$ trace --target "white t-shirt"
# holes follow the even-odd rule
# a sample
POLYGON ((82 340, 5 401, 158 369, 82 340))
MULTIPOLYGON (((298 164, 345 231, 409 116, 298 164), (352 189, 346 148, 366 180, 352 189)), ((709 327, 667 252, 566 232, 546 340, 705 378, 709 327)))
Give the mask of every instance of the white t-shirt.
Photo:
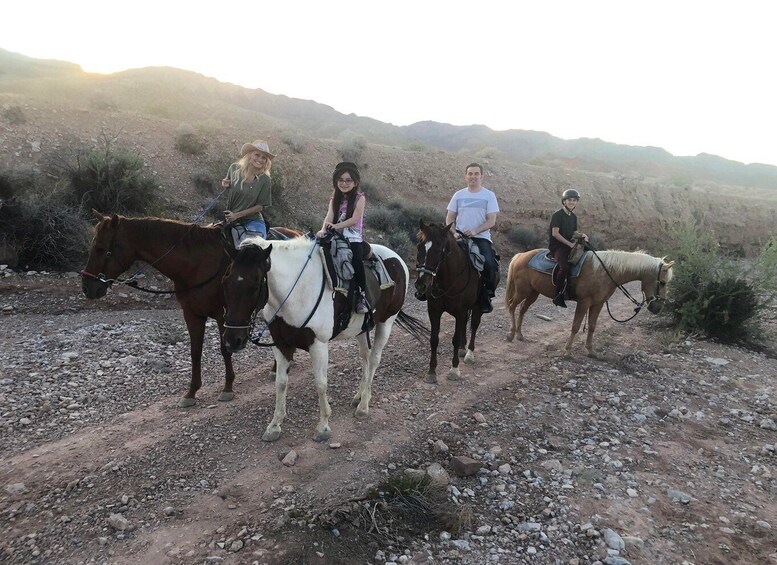
MULTIPOLYGON (((455 192, 446 210, 457 213, 455 228, 461 231, 473 230, 485 223, 487 214, 500 212, 495 194, 484 186, 477 192, 470 192, 466 187, 455 192)), ((475 237, 491 240, 490 229, 476 235, 475 237)))

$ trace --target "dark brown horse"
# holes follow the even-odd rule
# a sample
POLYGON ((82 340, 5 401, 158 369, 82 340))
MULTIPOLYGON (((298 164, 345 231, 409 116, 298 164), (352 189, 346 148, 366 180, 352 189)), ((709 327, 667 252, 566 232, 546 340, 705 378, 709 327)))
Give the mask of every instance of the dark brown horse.
MULTIPOLYGON (((459 357, 464 356, 465 363, 471 365, 475 362, 474 354, 476 333, 482 317, 478 301, 478 292, 480 284, 480 274, 471 263, 467 251, 459 245, 451 230, 452 224, 444 225, 433 223, 426 224, 422 219, 420 223, 417 264, 419 274, 415 284, 416 294, 426 296, 431 329, 430 345, 431 349, 430 365, 425 381, 431 383, 436 383, 437 354, 441 317, 444 311, 455 317, 455 330, 452 342, 453 346, 452 367, 447 375, 449 380, 460 380, 459 357), (470 338, 465 356, 466 328, 468 316, 471 316, 470 338)), ((499 272, 495 283, 499 282, 499 272)))
MULTIPOLYGON (((650 313, 658 313, 662 307, 672 273, 673 262, 667 263, 662 259, 640 252, 612 251, 599 251, 595 256, 590 254, 585 259, 579 276, 570 280, 574 287, 574 292, 577 303, 571 333, 565 347, 567 355, 571 352, 573 341, 587 313, 588 331, 586 345, 589 355, 593 355, 593 336, 601 309, 617 288, 626 283, 639 280, 645 300, 638 306, 646 305, 650 313)), ((529 267, 529 261, 538 253, 548 253, 542 248, 515 255, 510 262, 505 297, 510 323, 510 328, 507 338, 511 342, 517 334, 518 340, 523 340, 521 328, 525 313, 541 294, 551 298, 556 294, 550 274, 537 271, 529 267), (515 308, 521 306, 517 323, 515 319, 515 308)))
MULTIPOLYGON (((144 261, 173 281, 175 295, 182 309, 190 340, 192 370, 189 390, 177 404, 182 407, 194 406, 196 393, 201 386, 201 359, 207 318, 213 318, 219 326, 219 337, 223 332, 224 300, 221 281, 230 260, 228 251, 235 252, 225 243, 219 226, 204 226, 157 218, 129 218, 118 215, 107 216, 94 212, 99 219, 86 266, 82 272, 82 289, 87 298, 96 299, 105 296, 109 287, 137 260, 144 261)), ((218 400, 232 401, 234 374, 231 355, 222 342, 220 347, 226 371, 224 388, 218 400)), ((275 228, 288 236, 298 236, 300 232, 286 228, 275 228)))

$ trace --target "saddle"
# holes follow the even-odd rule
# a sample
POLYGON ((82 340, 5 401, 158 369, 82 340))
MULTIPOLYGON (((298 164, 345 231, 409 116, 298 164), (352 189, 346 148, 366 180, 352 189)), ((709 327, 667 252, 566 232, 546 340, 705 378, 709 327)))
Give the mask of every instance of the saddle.
MULTIPOLYGON (((528 263, 528 267, 541 273, 551 275, 557 264, 550 251, 546 249, 541 252, 536 254, 528 263)), ((570 263, 569 277, 574 278, 578 277, 580 273, 586 257, 592 253, 589 251, 584 251, 579 260, 574 264, 570 263)))

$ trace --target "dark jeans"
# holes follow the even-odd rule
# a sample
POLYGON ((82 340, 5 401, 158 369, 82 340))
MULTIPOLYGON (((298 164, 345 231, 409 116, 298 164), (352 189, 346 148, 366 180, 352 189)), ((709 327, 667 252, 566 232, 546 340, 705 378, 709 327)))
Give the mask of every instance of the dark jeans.
POLYGON ((471 240, 477 245, 480 252, 484 258, 484 267, 482 275, 485 283, 486 288, 492 295, 496 288, 496 280, 497 262, 494 251, 492 246, 492 242, 486 239, 476 237, 471 240))
POLYGON ((354 270, 354 280, 359 289, 359 290, 366 291, 366 283, 363 259, 364 248, 362 242, 349 242, 353 257, 352 262, 354 270))
POLYGON ((559 247, 554 249, 553 254, 558 266, 555 275, 554 283, 557 295, 563 292, 565 287, 569 271, 569 264, 568 260, 570 248, 566 247, 559 247))

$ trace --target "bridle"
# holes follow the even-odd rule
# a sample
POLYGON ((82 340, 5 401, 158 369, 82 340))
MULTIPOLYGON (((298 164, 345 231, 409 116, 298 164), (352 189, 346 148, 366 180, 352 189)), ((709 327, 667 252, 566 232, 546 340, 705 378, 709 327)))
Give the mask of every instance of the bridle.
POLYGON ((108 250, 106 251, 102 266, 97 274, 90 273, 84 269, 78 272, 81 276, 93 279, 109 287, 115 282, 121 283, 125 283, 133 279, 135 275, 126 280, 116 279, 109 279, 105 273, 109 260, 112 258, 118 230, 115 230, 108 246, 108 250))
MULTIPOLYGON (((266 305, 267 299, 260 305, 258 300, 251 313, 250 320, 244 324, 233 324, 228 322, 226 318, 227 311, 225 306, 224 311, 225 315, 223 327, 226 329, 244 329, 248 330, 248 340, 258 347, 267 347, 288 345, 288 343, 273 342, 271 343, 261 343, 260 341, 272 322, 277 318, 278 314, 288 300, 294 290, 311 259, 312 255, 318 244, 318 240, 315 240, 304 264, 288 293, 281 302, 263 329, 257 337, 250 337, 254 329, 258 312, 266 305)), ((321 302, 324 293, 326 280, 325 272, 322 276, 322 280, 317 300, 311 311, 305 320, 300 326, 296 328, 296 333, 305 328, 316 312, 321 302)), ((260 287, 260 297, 264 292, 269 298, 269 288, 267 278, 267 272, 265 272, 263 281, 260 287)))

